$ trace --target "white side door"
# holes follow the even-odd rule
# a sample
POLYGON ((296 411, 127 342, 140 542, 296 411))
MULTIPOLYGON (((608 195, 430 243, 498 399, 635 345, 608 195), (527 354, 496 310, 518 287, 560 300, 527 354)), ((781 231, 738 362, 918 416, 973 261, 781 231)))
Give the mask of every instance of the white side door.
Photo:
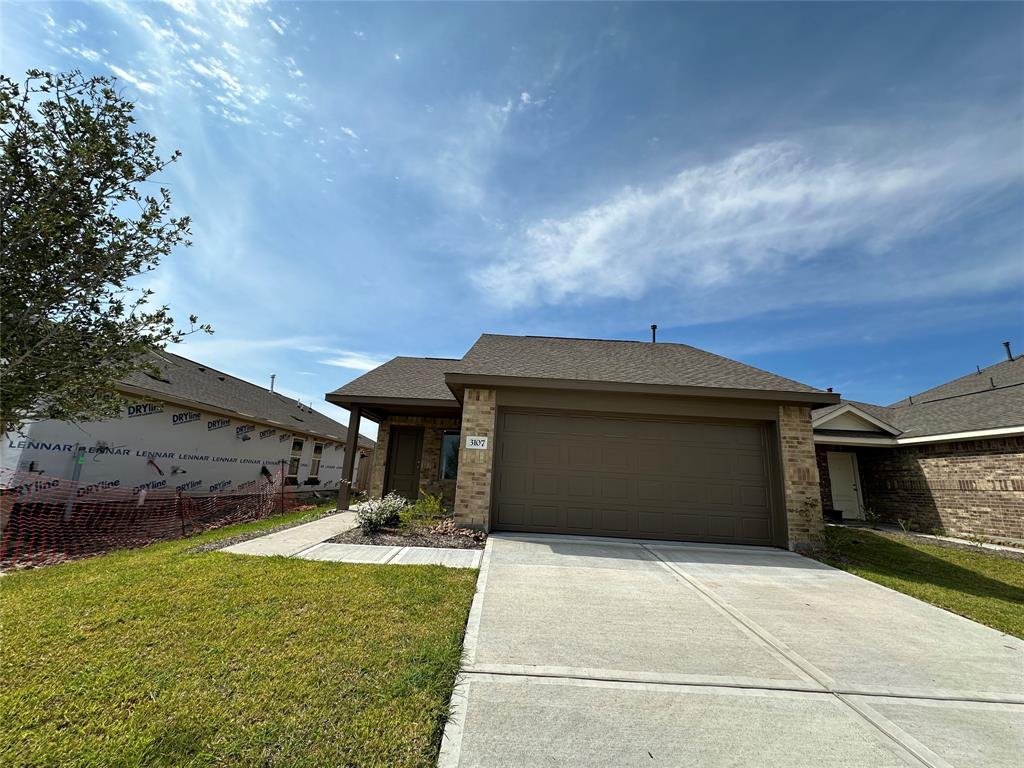
POLYGON ((833 509, 842 512, 843 519, 863 519, 863 502, 860 488, 858 468, 855 454, 850 452, 828 452, 827 457, 833 503, 833 509))

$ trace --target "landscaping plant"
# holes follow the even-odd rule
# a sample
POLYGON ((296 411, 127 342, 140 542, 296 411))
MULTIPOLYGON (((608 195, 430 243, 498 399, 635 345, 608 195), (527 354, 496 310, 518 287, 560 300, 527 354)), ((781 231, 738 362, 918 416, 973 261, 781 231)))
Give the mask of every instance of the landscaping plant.
POLYGON ((356 512, 358 522, 364 534, 371 534, 379 531, 388 526, 396 524, 403 509, 407 507, 409 503, 406 499, 396 492, 391 492, 380 499, 371 499, 360 504, 356 512))

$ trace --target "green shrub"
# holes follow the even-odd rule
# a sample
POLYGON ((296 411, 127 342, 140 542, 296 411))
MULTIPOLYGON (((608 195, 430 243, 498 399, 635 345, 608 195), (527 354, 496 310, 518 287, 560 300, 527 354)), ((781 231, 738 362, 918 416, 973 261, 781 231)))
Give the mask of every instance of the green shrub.
POLYGON ((416 501, 401 511, 399 518, 399 524, 406 528, 431 526, 447 515, 443 502, 441 494, 434 495, 422 494, 416 501))

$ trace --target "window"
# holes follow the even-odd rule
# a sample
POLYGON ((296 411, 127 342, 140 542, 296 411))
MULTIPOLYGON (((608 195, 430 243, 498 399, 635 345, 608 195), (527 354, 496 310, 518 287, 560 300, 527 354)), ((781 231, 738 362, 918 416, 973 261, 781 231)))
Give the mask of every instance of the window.
POLYGON ((314 443, 312 460, 309 475, 310 480, 318 478, 320 466, 324 448, 324 444, 320 443, 314 443))
POLYGON ((453 431, 447 431, 443 433, 440 460, 440 479, 445 480, 454 480, 457 476, 460 441, 460 433, 453 431))
POLYGON ((292 481, 287 484, 295 484, 299 469, 301 456, 304 445, 304 440, 296 438, 293 440, 288 469, 288 478, 285 482, 292 481))

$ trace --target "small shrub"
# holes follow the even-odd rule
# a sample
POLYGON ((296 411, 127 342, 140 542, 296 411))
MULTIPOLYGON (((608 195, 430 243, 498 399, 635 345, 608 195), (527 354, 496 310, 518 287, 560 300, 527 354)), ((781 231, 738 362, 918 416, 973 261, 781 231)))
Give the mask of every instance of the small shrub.
POLYGON ((841 554, 843 539, 843 533, 842 529, 831 526, 826 526, 824 530, 823 541, 823 549, 828 556, 835 557, 841 554))
POLYGON ((915 527, 914 521, 908 518, 897 518, 896 522, 905 533, 909 533, 913 531, 915 527))
POLYGON ((861 510, 865 521, 869 523, 874 524, 880 521, 881 517, 878 512, 869 506, 864 506, 861 510))
POLYGON ((943 526, 937 526, 931 529, 931 533, 933 536, 942 537, 949 535, 943 526))
POLYGON ((990 539, 986 536, 980 534, 974 533, 968 533, 965 537, 966 539, 975 545, 980 547, 981 545, 989 543, 990 539))
POLYGON ((444 507, 441 494, 434 496, 427 494, 421 494, 417 500, 401 511, 399 522, 403 528, 421 527, 430 526, 447 515, 444 507))
POLYGON ((356 512, 358 522, 364 534, 368 534, 376 532, 387 526, 396 524, 399 520, 400 514, 408 505, 407 499, 392 491, 381 499, 372 499, 360 504, 356 512))

